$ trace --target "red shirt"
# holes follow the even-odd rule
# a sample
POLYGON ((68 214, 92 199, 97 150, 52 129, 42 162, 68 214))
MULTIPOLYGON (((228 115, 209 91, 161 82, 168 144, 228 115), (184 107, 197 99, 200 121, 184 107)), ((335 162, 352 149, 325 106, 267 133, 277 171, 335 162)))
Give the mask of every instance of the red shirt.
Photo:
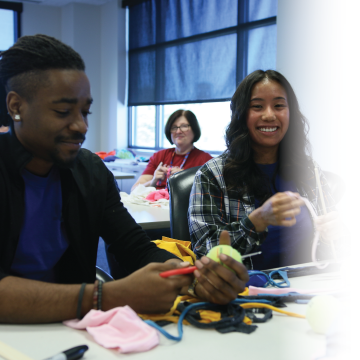
MULTIPOLYGON (((149 162, 142 175, 154 175, 154 173, 161 161, 165 165, 169 166, 174 152, 176 148, 168 148, 170 149, 161 150, 157 152, 151 156, 149 162)), ((195 147, 190 153, 182 169, 187 169, 193 167, 199 166, 204 164, 212 158, 210 154, 200 150, 195 147)), ((172 165, 173 167, 177 166, 180 167, 186 155, 181 155, 175 154, 172 165)), ((164 189, 166 186, 167 179, 164 179, 160 186, 156 186, 157 189, 164 189)))

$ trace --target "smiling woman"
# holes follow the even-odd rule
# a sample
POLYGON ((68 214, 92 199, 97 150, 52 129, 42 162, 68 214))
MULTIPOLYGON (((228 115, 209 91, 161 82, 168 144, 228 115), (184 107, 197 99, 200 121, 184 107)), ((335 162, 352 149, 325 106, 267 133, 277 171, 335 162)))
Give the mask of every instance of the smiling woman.
POLYGON ((256 163, 270 164, 276 162, 279 145, 288 130, 289 124, 289 111, 286 91, 279 83, 267 79, 256 84, 253 89, 246 121, 252 143, 252 148, 254 151, 254 159, 256 163))
MULTIPOLYGON (((325 215, 319 201, 319 190, 315 181, 314 170, 316 165, 311 157, 310 146, 307 138, 308 123, 300 111, 296 96, 291 86, 284 76, 273 70, 257 70, 246 77, 237 88, 231 100, 231 121, 227 128, 226 135, 227 150, 219 157, 211 160, 200 169, 196 175, 190 198, 189 219, 190 233, 194 251, 199 257, 206 254, 210 249, 218 244, 220 231, 229 230, 232 246, 240 251, 242 255, 259 250, 263 253, 250 261, 249 266, 256 269, 272 268, 311 261, 310 250, 314 231, 311 216, 305 209, 300 211, 304 203, 300 196, 309 198, 318 215, 326 222, 330 221, 330 214, 325 215)), ((324 176, 321 174, 322 189, 325 195, 326 211, 333 211, 335 204, 324 176)))
POLYGON ((162 150, 156 153, 151 157, 148 165, 138 180, 132 188, 132 190, 140 184, 147 186, 153 186, 159 189, 165 188, 168 177, 180 171, 193 167, 202 165, 212 158, 211 155, 194 147, 194 142, 198 141, 201 135, 200 127, 196 117, 190 110, 184 110, 180 109, 171 114, 165 126, 165 134, 170 143, 175 145, 175 148, 162 150))

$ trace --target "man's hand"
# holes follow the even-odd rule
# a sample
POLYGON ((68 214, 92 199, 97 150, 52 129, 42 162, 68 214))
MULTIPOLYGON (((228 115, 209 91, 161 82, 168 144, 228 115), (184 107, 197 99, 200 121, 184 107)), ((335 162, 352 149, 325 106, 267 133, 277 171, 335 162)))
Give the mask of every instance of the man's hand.
POLYGON ((180 267, 178 261, 169 261, 166 263, 152 263, 140 269, 123 279, 103 284, 104 291, 103 298, 103 309, 106 310, 119 306, 129 305, 135 311, 139 313, 165 313, 169 311, 178 295, 183 287, 188 287, 192 281, 192 275, 173 276, 168 278, 159 277, 159 273, 180 267))
MULTIPOLYGON (((244 291, 246 282, 249 280, 248 272, 245 266, 227 255, 221 254, 220 258, 224 264, 235 271, 233 272, 205 256, 195 262, 197 269, 194 274, 198 280, 198 283, 195 288, 195 291, 198 297, 207 301, 219 304, 226 304, 235 299, 239 293, 244 291)), ((220 236, 219 243, 221 245, 230 245, 231 243, 229 233, 226 231, 222 231, 220 236)))

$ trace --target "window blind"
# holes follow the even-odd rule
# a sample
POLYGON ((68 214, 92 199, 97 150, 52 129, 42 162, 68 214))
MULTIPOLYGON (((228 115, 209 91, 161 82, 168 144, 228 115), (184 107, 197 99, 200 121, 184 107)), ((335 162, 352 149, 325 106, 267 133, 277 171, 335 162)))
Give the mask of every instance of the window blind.
POLYGON ((128 106, 224 101, 230 99, 240 81, 249 73, 256 69, 274 69, 276 64, 276 26, 277 0, 148 0, 129 7, 129 89, 128 106))

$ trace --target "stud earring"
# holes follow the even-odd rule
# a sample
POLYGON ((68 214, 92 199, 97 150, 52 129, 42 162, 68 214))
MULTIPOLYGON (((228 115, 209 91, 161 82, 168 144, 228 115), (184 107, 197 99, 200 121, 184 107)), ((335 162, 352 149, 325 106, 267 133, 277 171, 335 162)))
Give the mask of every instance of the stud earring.
POLYGON ((14 119, 16 120, 20 120, 20 115, 19 114, 15 114, 14 119))

